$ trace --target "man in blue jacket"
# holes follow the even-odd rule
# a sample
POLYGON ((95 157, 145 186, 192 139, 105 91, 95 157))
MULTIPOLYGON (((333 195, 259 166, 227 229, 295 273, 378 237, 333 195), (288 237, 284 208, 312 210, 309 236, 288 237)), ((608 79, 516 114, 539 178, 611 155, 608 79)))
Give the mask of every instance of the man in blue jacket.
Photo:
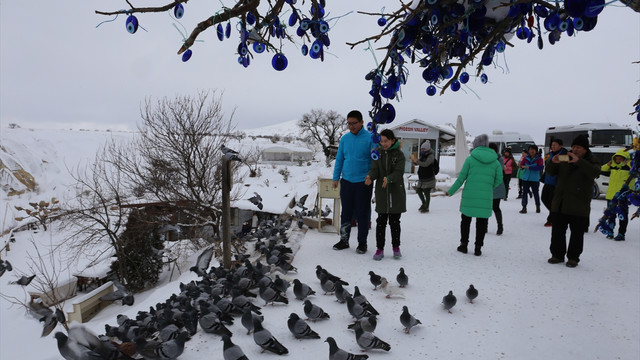
MULTIPOLYGON (((557 176, 552 176, 548 174, 546 170, 544 171, 544 183, 541 195, 541 201, 550 212, 544 225, 546 227, 552 227, 552 219, 551 206, 557 181, 557 176)), ((563 155, 567 154, 567 150, 563 146, 563 140, 558 138, 552 140, 549 153, 545 156, 545 169, 546 169, 552 158, 556 155, 563 155)))
POLYGON ((369 228, 369 221, 371 210, 372 185, 364 185, 365 178, 371 167, 371 157, 370 152, 373 145, 370 133, 364 128, 362 113, 354 109, 347 116, 348 133, 342 136, 340 140, 335 162, 333 177, 333 187, 336 188, 340 184, 341 207, 342 207, 340 222, 340 239, 332 248, 336 250, 342 250, 348 248, 351 229, 351 220, 355 218, 358 228, 358 244, 356 252, 363 255, 367 250, 367 239, 369 228))

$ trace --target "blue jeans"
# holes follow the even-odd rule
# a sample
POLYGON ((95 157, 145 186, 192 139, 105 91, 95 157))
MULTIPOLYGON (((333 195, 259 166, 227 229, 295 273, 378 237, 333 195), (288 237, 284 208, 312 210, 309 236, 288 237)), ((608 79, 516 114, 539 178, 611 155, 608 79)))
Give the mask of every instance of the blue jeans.
POLYGON ((522 206, 526 208, 528 201, 528 195, 530 190, 532 191, 536 206, 538 207, 540 206, 539 187, 539 182, 537 181, 524 181, 523 179, 523 185, 522 206))
POLYGON ((355 218, 358 228, 358 243, 363 244, 366 248, 367 242, 367 238, 369 230, 369 223, 371 211, 371 199, 373 187, 364 185, 364 182, 353 183, 342 179, 340 183, 341 210, 340 227, 340 240, 347 242, 349 241, 351 229, 351 220, 355 218))

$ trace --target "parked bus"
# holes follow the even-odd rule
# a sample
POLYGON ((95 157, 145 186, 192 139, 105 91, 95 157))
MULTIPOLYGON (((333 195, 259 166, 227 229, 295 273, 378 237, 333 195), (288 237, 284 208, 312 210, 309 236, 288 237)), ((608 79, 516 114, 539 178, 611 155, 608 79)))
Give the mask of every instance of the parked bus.
POLYGON ((527 151, 530 145, 535 145, 535 143, 530 135, 514 132, 503 132, 499 130, 494 130, 490 136, 489 134, 489 142, 497 145, 499 153, 502 154, 506 148, 510 148, 513 156, 518 163, 520 160, 522 151, 527 151))
MULTIPOLYGON (((545 134, 545 150, 549 149, 551 142, 555 139, 562 139, 565 148, 569 149, 573 140, 579 135, 587 135, 589 140, 590 149, 593 154, 600 163, 604 164, 611 160, 612 156, 620 149, 627 148, 632 145, 633 137, 633 131, 629 128, 611 123, 583 123, 576 125, 572 125, 549 127, 545 134)), ((601 194, 605 194, 608 186, 609 177, 601 174, 594 183, 593 194, 593 198, 598 198, 601 194)))

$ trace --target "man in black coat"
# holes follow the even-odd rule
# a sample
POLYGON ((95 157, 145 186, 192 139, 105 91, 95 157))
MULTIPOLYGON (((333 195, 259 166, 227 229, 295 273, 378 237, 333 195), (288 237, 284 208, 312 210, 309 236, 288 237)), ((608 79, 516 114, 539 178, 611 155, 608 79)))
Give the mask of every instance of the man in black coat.
POLYGON ((566 267, 576 267, 583 249, 583 242, 584 232, 588 225, 593 181, 600 173, 600 164, 593 156, 589 149, 589 141, 587 135, 579 135, 573 140, 570 151, 565 156, 558 154, 554 156, 549 164, 547 171, 550 176, 557 176, 557 183, 550 211, 554 214, 552 221, 552 231, 550 249, 552 256, 547 262, 555 264, 564 262, 564 256, 567 255, 566 267), (569 226, 571 231, 568 249, 566 245, 566 231, 569 226))

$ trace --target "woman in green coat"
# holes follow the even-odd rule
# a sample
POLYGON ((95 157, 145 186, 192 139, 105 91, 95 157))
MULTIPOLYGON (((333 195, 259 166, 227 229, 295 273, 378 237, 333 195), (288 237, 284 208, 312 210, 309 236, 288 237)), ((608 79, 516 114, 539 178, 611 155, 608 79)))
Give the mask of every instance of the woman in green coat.
POLYGON ((374 260, 381 260, 384 256, 384 251, 387 219, 390 226, 394 259, 399 259, 401 255, 400 248, 400 214, 406 211, 406 193, 404 185, 404 178, 405 156, 400 149, 400 145, 392 130, 386 129, 380 132, 381 137, 379 150, 380 156, 378 160, 372 161, 371 169, 365 179, 365 185, 369 185, 376 179, 375 191, 376 209, 378 215, 376 229, 376 240, 377 250, 373 257, 374 260))
POLYGON ((467 247, 469 240, 471 218, 476 217, 476 234, 474 255, 480 256, 484 238, 487 229, 488 219, 491 215, 493 202, 493 190, 503 181, 502 174, 502 169, 497 159, 496 152, 488 147, 488 137, 485 133, 476 137, 473 142, 474 149, 466 160, 457 179, 447 193, 450 197, 465 183, 460 206, 461 216, 461 243, 457 250, 463 253, 467 253, 467 247))

